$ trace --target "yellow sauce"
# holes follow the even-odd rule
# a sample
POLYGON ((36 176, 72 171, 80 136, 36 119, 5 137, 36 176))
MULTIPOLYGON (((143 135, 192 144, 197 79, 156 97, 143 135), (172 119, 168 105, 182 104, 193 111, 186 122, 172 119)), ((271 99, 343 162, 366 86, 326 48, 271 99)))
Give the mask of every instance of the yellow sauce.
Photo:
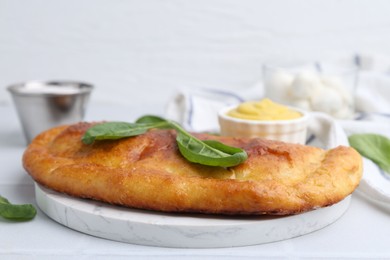
POLYGON ((254 120, 284 120, 295 119, 303 116, 300 113, 287 107, 273 102, 267 98, 260 101, 250 101, 242 103, 235 109, 228 112, 228 115, 235 118, 254 120))

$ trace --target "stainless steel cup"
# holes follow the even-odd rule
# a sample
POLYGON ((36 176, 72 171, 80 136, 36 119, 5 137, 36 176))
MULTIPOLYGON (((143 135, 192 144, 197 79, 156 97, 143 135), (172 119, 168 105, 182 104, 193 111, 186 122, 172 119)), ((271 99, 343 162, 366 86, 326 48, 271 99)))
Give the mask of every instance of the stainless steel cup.
POLYGON ((83 120, 90 94, 93 88, 92 84, 70 81, 50 81, 46 82, 36 81, 32 81, 9 86, 8 90, 11 94, 20 120, 27 143, 31 142, 33 138, 43 131, 58 125, 75 123, 83 120))

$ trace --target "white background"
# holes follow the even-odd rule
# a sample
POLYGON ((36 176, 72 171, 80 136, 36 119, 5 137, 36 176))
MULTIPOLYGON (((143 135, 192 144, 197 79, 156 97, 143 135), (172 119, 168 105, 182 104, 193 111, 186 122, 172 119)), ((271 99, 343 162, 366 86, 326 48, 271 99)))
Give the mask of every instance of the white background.
POLYGON ((386 56, 390 54, 390 0, 320 0, 316 1, 294 0, 255 1, 223 0, 178 1, 170 0, 163 1, 151 0, 142 1, 122 0, 70 0, 64 1, 42 0, 0 0, 0 105, 12 102, 6 86, 12 83, 36 79, 40 80, 63 79, 80 80, 93 83, 96 87, 91 101, 129 105, 150 105, 162 108, 174 94, 176 89, 183 87, 212 87, 222 89, 243 89, 251 86, 260 80, 262 64, 267 61, 282 58, 305 59, 321 59, 336 55, 352 55, 356 53, 374 53, 386 56))

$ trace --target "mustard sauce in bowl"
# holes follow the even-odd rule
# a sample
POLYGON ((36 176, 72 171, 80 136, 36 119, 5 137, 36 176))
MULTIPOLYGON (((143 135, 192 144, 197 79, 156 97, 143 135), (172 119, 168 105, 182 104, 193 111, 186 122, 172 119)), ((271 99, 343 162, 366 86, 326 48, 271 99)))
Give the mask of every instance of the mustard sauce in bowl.
POLYGON ((282 105, 274 102, 269 99, 264 99, 259 101, 252 101, 244 102, 238 105, 226 107, 220 110, 218 115, 218 119, 220 127, 220 133, 225 136, 240 137, 248 137, 252 138, 257 137, 273 140, 294 143, 305 144, 306 140, 307 128, 309 119, 309 115, 306 111, 296 108, 282 105))
POLYGON ((249 101, 242 103, 235 108, 229 111, 227 115, 235 118, 253 120, 288 120, 297 118, 302 117, 301 113, 295 110, 293 110, 288 107, 274 102, 267 98, 260 101, 249 101))

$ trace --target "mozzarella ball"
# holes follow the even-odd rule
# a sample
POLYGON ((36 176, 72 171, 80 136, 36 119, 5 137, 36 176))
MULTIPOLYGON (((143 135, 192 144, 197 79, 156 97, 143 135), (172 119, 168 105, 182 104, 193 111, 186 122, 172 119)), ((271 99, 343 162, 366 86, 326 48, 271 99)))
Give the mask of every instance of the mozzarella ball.
POLYGON ((353 118, 354 113, 354 109, 350 106, 346 104, 344 104, 342 109, 339 110, 334 113, 333 116, 339 119, 349 119, 353 118))
POLYGON ((288 99, 287 93, 288 93, 290 87, 293 80, 293 75, 287 72, 283 71, 275 71, 277 72, 273 73, 266 78, 265 83, 265 92, 266 96, 272 100, 277 102, 281 102, 285 103, 288 99))
POLYGON ((317 88, 321 87, 321 81, 317 74, 313 72, 306 71, 298 74, 296 76, 292 83, 292 85, 290 91, 290 96, 295 99, 308 99, 313 91, 316 91, 317 88))
POLYGON ((340 94, 332 88, 323 87, 318 90, 319 91, 314 92, 312 97, 311 98, 311 106, 314 111, 319 111, 327 113, 333 115, 339 110, 343 108, 344 103, 340 94))
POLYGON ((309 100, 310 99, 295 99, 290 102, 292 107, 293 106, 304 110, 310 111, 311 109, 311 104, 309 100))
POLYGON ((349 91, 345 85, 339 78, 335 77, 326 76, 322 78, 322 80, 323 84, 328 87, 333 89, 338 92, 346 103, 351 105, 352 104, 353 104, 354 97, 352 92, 350 90, 349 91))

